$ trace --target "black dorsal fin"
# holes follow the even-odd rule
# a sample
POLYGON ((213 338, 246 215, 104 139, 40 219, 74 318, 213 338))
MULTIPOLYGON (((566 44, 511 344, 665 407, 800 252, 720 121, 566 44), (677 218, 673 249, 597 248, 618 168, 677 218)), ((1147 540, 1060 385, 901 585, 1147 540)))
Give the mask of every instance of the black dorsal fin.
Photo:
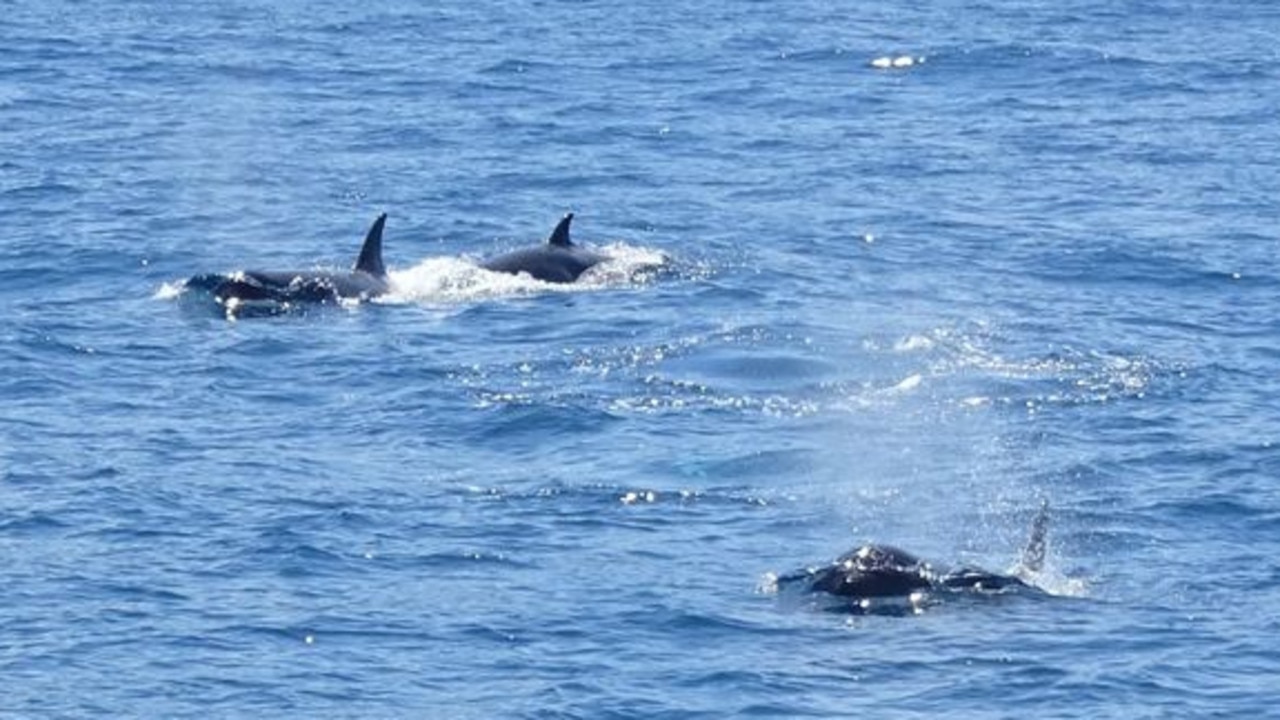
POLYGON ((547 242, 551 245, 562 247, 572 247, 573 245, 570 239, 570 224, 574 216, 573 213, 567 213, 558 224, 549 237, 547 242))
POLYGON ((375 276, 382 277, 386 275, 386 271, 382 257, 382 236, 387 215, 383 213, 377 217, 367 234, 360 254, 354 269, 368 273, 375 276))
POLYGON ((1046 539, 1048 527, 1049 504, 1047 499, 1044 499, 1038 512, 1033 521, 1027 544, 1023 551, 1020 564, 1023 569, 1029 572, 1038 572, 1043 569, 1046 553, 1046 539))

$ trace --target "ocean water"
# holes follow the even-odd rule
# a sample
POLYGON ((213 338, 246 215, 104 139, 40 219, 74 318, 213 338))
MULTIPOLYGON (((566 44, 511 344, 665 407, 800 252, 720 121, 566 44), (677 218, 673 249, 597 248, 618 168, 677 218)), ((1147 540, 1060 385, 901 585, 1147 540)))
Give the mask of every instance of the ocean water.
POLYGON ((1280 701, 1280 569, 1280 239, 1280 12, 1270 3, 1147 2, 725 3, 120 2, 0 1, 0 717, 929 717, 1270 717, 1280 701), (824 562, 866 540, 892 543, 939 562, 1009 569, 1041 500, 1053 508, 1043 592, 949 599, 903 615, 840 612, 770 593, 773 574, 824 562), (232 320, 182 292, 184 277, 232 269, 349 266, 369 221, 385 210, 394 293, 373 303, 232 320), (609 271, 569 289, 478 271, 475 260, 542 239, 565 211, 576 212, 575 238, 619 257, 609 271))

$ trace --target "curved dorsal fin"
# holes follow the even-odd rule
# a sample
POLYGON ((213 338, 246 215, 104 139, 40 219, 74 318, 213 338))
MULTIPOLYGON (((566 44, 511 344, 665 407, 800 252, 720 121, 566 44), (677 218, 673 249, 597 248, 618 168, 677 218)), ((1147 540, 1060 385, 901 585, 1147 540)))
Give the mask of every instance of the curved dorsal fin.
POLYGON ((1040 572, 1043 568, 1046 552, 1046 538, 1048 527, 1049 504, 1047 499, 1043 499, 1041 506, 1033 521, 1027 544, 1023 551, 1020 561, 1021 568, 1030 572, 1040 572))
POLYGON ((381 213, 368 231, 360 254, 354 269, 358 271, 363 271, 375 276, 381 277, 386 275, 386 271, 382 257, 382 236, 385 223, 387 217, 386 213, 381 213))
POLYGON ((558 224, 549 237, 547 242, 551 245, 562 247, 572 247, 573 245, 570 239, 570 224, 574 216, 573 213, 567 213, 558 224))

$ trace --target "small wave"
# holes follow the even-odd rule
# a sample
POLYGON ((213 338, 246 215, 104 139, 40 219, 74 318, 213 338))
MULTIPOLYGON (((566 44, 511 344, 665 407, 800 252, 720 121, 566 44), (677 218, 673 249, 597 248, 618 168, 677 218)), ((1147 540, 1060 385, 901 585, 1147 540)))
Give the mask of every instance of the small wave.
POLYGON ((498 75, 521 74, 532 71, 547 70, 555 66, 544 61, 519 58, 507 58, 480 69, 480 73, 487 75, 498 75))
POLYGON ((876 69, 904 69, 923 64, 927 59, 923 56, 900 55, 894 56, 890 56, 886 55, 875 58, 869 62, 870 66, 876 69))
POLYGON ((918 388, 921 384, 923 380, 923 376, 917 373, 909 376, 890 388, 884 392, 895 393, 904 393, 912 391, 918 388))
POLYGON ((22 186, 4 190, 1 194, 9 200, 18 201, 27 201, 38 198, 77 195, 83 193, 81 189, 73 185, 52 181, 37 184, 22 186))
POLYGON ((653 375, 641 379, 645 392, 614 397, 609 401, 608 409, 610 413, 654 415, 670 413, 709 412, 753 413, 771 417, 787 417, 798 418, 811 416, 821 411, 823 405, 817 400, 790 397, 782 393, 757 394, 728 392, 717 390, 707 385, 653 375))
POLYGON ((754 509, 778 504, 789 500, 787 496, 765 493, 747 486, 722 486, 705 488, 645 486, 638 487, 596 482, 580 483, 558 483, 525 487, 465 485, 453 491, 464 499, 520 504, 553 502, 576 508, 581 512, 597 513, 600 509, 640 506, 669 506, 687 508, 694 506, 754 509))

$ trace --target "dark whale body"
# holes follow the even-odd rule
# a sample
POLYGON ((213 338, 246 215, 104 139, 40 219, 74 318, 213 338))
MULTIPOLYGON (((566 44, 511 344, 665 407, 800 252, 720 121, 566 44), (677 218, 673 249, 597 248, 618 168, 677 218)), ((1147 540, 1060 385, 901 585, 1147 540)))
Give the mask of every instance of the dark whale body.
POLYGON ((248 270, 222 274, 214 273, 195 276, 186 281, 186 289, 208 292, 220 304, 232 310, 244 303, 266 303, 281 307, 296 303, 335 303, 341 300, 365 300, 389 292, 389 283, 382 257, 382 238, 386 217, 385 212, 377 218, 368 231, 359 256, 351 271, 306 270, 302 271, 272 271, 248 270))
POLYGON ((526 274, 543 282, 558 283, 573 283, 588 269, 604 261, 607 257, 573 244, 570 239, 570 225, 574 214, 568 213, 561 220, 543 245, 517 250, 492 258, 481 263, 481 267, 491 271, 512 274, 526 274))
MULTIPOLYGON (((806 593, 821 593, 850 601, 849 608, 865 610, 872 606, 868 601, 887 598, 909 598, 950 593, 981 593, 1033 587, 1016 574, 999 574, 976 568, 938 569, 912 554, 890 545, 866 544, 837 558, 828 565, 803 569, 778 577, 777 582, 778 590, 797 589, 806 593)), ((1046 503, 1041 508, 1032 525, 1030 536, 1019 563, 1019 573, 1037 572, 1043 567, 1048 519, 1046 503)))

